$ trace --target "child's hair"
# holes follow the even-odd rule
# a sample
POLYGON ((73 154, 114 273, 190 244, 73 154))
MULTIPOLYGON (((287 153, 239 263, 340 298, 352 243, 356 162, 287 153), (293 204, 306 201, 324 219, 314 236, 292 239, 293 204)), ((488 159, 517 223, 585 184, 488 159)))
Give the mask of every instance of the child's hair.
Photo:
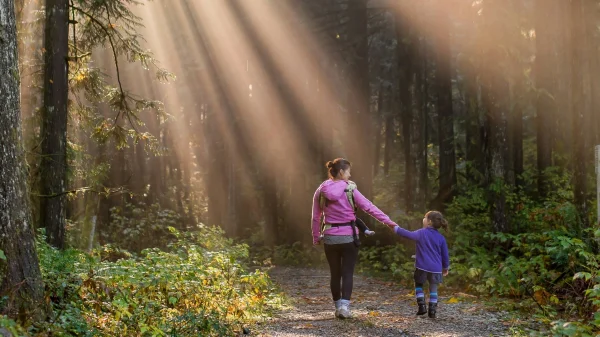
POLYGON ((439 229, 440 227, 444 228, 445 231, 448 231, 448 223, 447 221, 440 212, 436 211, 430 211, 426 213, 425 217, 432 222, 432 226, 436 229, 439 229))
POLYGON ((351 163, 347 160, 342 158, 337 158, 332 161, 328 161, 326 164, 327 170, 328 168, 328 173, 329 177, 333 179, 334 178, 339 174, 340 170, 346 170, 351 167, 351 163))

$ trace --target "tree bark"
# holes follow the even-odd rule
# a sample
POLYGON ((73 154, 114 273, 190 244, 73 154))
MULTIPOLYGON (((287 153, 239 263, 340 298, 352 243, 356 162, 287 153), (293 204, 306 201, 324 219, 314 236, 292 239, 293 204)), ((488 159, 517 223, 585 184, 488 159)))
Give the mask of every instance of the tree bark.
POLYGON ((428 146, 429 142, 429 114, 428 101, 429 97, 428 82, 428 72, 429 68, 428 55, 425 38, 420 41, 419 56, 421 60, 420 65, 416 74, 415 91, 415 95, 418 99, 419 119, 418 155, 419 179, 418 185, 419 189, 419 203, 424 209, 430 197, 429 186, 428 146))
POLYGON ((394 116, 389 111, 385 119, 385 136, 384 159, 384 175, 388 176, 390 166, 391 156, 392 147, 394 142, 395 130, 394 116))
MULTIPOLYGON (((505 194, 502 189, 508 175, 508 168, 507 166, 509 154, 508 129, 508 114, 507 101, 509 97, 509 85, 504 76, 501 68, 497 67, 489 75, 489 80, 485 91, 486 101, 488 128, 489 135, 487 139, 488 143, 487 147, 488 151, 487 155, 488 173, 487 181, 489 185, 497 187, 490 189, 490 201, 493 206, 492 215, 492 219, 494 226, 494 230, 498 232, 508 232, 508 221, 505 194)), ((492 65, 501 64, 502 57, 501 50, 495 48, 487 54, 491 66, 492 65)))
POLYGON ((0 260, 0 293, 9 295, 8 300, 0 311, 12 314, 19 313, 27 317, 41 318, 44 310, 43 297, 43 285, 35 248, 34 233, 26 182, 27 178, 20 117, 19 99, 20 95, 16 24, 13 0, 0 0, 0 79, 0 126, 0 178, 0 238, 0 248, 6 258, 0 260))
POLYGON ((374 129, 375 135, 374 147, 373 174, 375 177, 379 172, 381 153, 382 129, 383 111, 384 113, 383 107, 385 96, 384 90, 380 87, 378 94, 377 107, 377 112, 376 121, 374 129))
POLYGON ((347 24, 348 32, 348 38, 351 48, 350 54, 354 56, 349 65, 349 78, 350 90, 347 103, 349 126, 347 131, 348 159, 355 164, 352 170, 352 178, 357 184, 360 190, 367 198, 371 198, 373 176, 371 147, 367 145, 372 143, 372 117, 369 110, 369 102, 370 92, 368 70, 368 57, 367 6, 366 0, 349 0, 348 5, 348 12, 349 20, 347 24))
POLYGON ((584 73, 587 69, 586 42, 585 18, 583 12, 583 0, 571 0, 571 7, 572 46, 571 53, 572 76, 571 87, 572 97, 571 106, 571 111, 573 118, 574 180, 574 202, 579 214, 581 227, 587 227, 589 224, 588 217, 587 194, 587 186, 586 179, 588 156, 587 157, 588 148, 586 132, 589 126, 588 113, 585 100, 584 73))
POLYGON ((538 192, 541 197, 545 198, 549 192, 548 178, 545 172, 552 164, 552 145, 554 141, 554 132, 553 124, 557 115, 555 99, 556 97, 556 87, 555 83, 556 73, 556 58, 554 54, 553 45, 554 37, 552 33, 554 23, 552 19, 554 12, 557 8, 555 0, 536 0, 535 4, 536 52, 535 62, 534 66, 536 87, 538 91, 536 104, 537 114, 536 119, 537 139, 536 143, 537 149, 538 183, 538 192))
POLYGON ((68 0, 46 0, 45 58, 44 95, 41 135, 42 140, 41 147, 42 157, 40 165, 41 179, 41 192, 43 196, 40 203, 40 226, 46 228, 47 242, 60 249, 64 249, 65 239, 66 209, 66 195, 61 193, 66 190, 67 180, 67 159, 66 155, 67 135, 68 67, 67 59, 68 53, 68 0))
POLYGON ((406 17, 396 11, 396 36, 398 48, 398 77, 400 104, 400 111, 402 130, 402 136, 403 142, 402 146, 405 163, 405 168, 403 192, 407 212, 413 211, 414 206, 414 189, 413 184, 415 171, 411 148, 412 144, 411 125, 413 121, 411 92, 410 92, 413 69, 413 44, 411 40, 410 26, 407 21, 406 17))
POLYGON ((438 208, 443 209, 445 204, 451 201, 454 195, 457 181, 454 136, 454 118, 452 100, 451 67, 450 61, 451 57, 450 42, 450 21, 447 13, 438 13, 439 30, 436 38, 436 80, 438 100, 437 108, 438 112, 439 154, 440 161, 439 166, 439 191, 436 198, 438 208))
POLYGON ((512 120, 510 128, 511 132, 511 139, 513 163, 513 172, 514 183, 517 186, 523 186, 524 184, 522 177, 524 170, 523 143, 523 106, 518 102, 515 106, 511 116, 512 120))

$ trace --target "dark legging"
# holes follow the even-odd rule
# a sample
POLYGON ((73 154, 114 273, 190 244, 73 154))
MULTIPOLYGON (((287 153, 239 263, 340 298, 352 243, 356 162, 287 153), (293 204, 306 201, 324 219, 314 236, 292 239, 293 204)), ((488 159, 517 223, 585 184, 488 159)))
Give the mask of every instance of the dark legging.
POLYGON ((331 277, 330 284, 333 300, 336 301, 340 299, 349 300, 351 299, 353 284, 353 274, 355 265, 357 261, 358 249, 353 242, 349 243, 341 244, 324 245, 325 254, 329 264, 331 277))

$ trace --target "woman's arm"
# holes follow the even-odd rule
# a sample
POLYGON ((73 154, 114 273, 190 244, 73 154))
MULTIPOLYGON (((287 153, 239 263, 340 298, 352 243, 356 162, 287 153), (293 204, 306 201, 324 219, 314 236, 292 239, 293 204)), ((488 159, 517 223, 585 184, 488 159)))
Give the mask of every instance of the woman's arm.
POLYGON ((358 207, 370 215, 377 220, 389 226, 397 226, 397 224, 390 219, 387 215, 380 210, 360 193, 356 188, 353 192, 355 202, 358 207))
POLYGON ((312 215, 312 221, 311 225, 313 241, 313 244, 318 244, 319 240, 320 233, 321 217, 323 211, 320 205, 320 189, 317 189, 315 193, 313 198, 312 215))

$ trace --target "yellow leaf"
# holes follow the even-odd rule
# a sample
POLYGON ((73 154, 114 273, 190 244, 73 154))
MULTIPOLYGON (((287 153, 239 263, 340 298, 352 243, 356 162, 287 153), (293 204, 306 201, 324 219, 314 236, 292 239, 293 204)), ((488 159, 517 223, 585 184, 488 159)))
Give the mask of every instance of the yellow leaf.
POLYGON ((455 297, 453 297, 449 299, 446 303, 450 304, 454 304, 459 303, 459 300, 455 297))
POLYGON ((372 317, 377 317, 381 316, 381 313, 376 311, 370 311, 368 315, 372 317))

